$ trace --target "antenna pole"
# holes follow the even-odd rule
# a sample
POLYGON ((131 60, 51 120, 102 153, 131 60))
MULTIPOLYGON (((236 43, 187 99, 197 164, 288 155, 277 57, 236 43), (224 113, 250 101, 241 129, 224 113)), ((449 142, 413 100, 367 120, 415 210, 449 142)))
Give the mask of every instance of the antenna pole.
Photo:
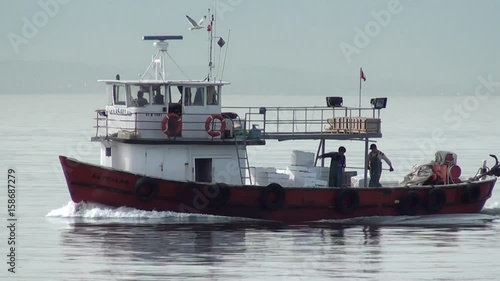
POLYGON ((208 81, 211 81, 213 68, 213 42, 214 36, 213 38, 214 24, 214 15, 209 13, 211 29, 210 30, 210 57, 209 68, 209 72, 208 81))
POLYGON ((220 78, 221 83, 222 81, 222 80, 225 68, 226 61, 228 48, 229 46, 231 30, 229 30, 228 36, 227 40, 228 40, 225 52, 223 65, 222 70, 222 72, 220 78))

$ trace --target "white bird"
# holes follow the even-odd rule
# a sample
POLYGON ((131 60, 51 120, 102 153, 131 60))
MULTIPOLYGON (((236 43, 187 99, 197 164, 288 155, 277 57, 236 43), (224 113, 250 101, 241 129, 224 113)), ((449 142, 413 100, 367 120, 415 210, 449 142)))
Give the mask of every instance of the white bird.
POLYGON ((202 22, 203 23, 206 18, 206 16, 202 17, 198 23, 192 19, 192 18, 187 15, 186 14, 187 19, 188 19, 192 26, 192 27, 188 29, 190 30, 201 29, 205 27, 201 26, 202 22))

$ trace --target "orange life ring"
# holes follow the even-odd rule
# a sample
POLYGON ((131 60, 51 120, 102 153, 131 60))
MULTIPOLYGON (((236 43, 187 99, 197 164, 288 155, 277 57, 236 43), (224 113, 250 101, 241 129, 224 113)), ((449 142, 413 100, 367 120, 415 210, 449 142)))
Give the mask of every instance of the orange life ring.
POLYGON ((215 137, 221 136, 225 131, 226 125, 225 120, 223 116, 219 114, 213 114, 208 117, 205 123, 205 129, 210 136, 215 137), (221 122, 221 126, 219 130, 212 130, 213 124, 215 119, 219 120, 221 122))
POLYGON ((180 136, 181 136, 182 128, 182 122, 181 117, 174 113, 170 113, 162 119, 161 126, 162 131, 169 137, 180 136), (174 126, 169 126, 169 122, 172 120, 170 119, 175 120, 174 126))

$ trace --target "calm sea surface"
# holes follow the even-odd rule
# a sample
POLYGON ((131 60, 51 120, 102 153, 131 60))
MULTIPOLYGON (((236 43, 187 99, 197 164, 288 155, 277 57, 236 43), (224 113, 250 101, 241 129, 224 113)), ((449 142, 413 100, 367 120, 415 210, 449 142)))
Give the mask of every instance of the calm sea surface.
MULTIPOLYGON (((104 106, 104 95, 3 95, 4 113, 0 124, 1 144, 0 227, 0 280, 323 280, 500 280, 500 240, 500 193, 496 190, 481 214, 444 216, 375 218, 290 225, 196 215, 183 215, 172 213, 146 212, 125 208, 113 209, 91 204, 84 205, 77 209, 70 199, 58 161, 58 155, 65 155, 95 163, 99 163, 99 146, 88 141, 94 133, 94 110, 104 106), (8 272, 9 234, 7 215, 7 169, 16 170, 16 274, 8 272)), ((489 153, 500 154, 500 130, 498 120, 500 98, 494 96, 484 100, 462 97, 389 97, 388 107, 382 114, 384 138, 378 141, 378 146, 394 163, 395 172, 382 174, 385 180, 401 180, 414 165, 432 160, 437 149, 456 152, 463 175, 474 175, 484 158, 491 164, 489 153)), ((307 141, 269 142, 268 146, 250 149, 250 164, 254 166, 278 166, 283 169, 289 164, 292 150, 316 151, 318 143, 307 141)), ((324 105, 325 97, 314 97, 225 96, 225 105, 278 106, 324 105)), ((340 145, 346 146, 348 166, 359 166, 364 156, 363 142, 329 142, 326 149, 335 150, 340 145)), ((345 105, 357 105, 357 97, 344 97, 345 105)))

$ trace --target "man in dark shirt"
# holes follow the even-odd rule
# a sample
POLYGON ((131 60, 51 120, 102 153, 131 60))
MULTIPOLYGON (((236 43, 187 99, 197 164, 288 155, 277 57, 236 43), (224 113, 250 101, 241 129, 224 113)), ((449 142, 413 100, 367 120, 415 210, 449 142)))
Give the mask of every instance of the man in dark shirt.
POLYGON ((329 184, 328 182, 329 187, 343 187, 343 176, 346 165, 346 160, 345 156, 346 148, 340 145, 338 152, 334 152, 326 153, 322 155, 318 156, 318 158, 331 158, 329 173, 329 184))
POLYGON ((135 101, 137 105, 137 106, 142 107, 148 104, 149 103, 147 99, 144 98, 144 93, 142 91, 138 91, 137 95, 137 99, 135 101))

